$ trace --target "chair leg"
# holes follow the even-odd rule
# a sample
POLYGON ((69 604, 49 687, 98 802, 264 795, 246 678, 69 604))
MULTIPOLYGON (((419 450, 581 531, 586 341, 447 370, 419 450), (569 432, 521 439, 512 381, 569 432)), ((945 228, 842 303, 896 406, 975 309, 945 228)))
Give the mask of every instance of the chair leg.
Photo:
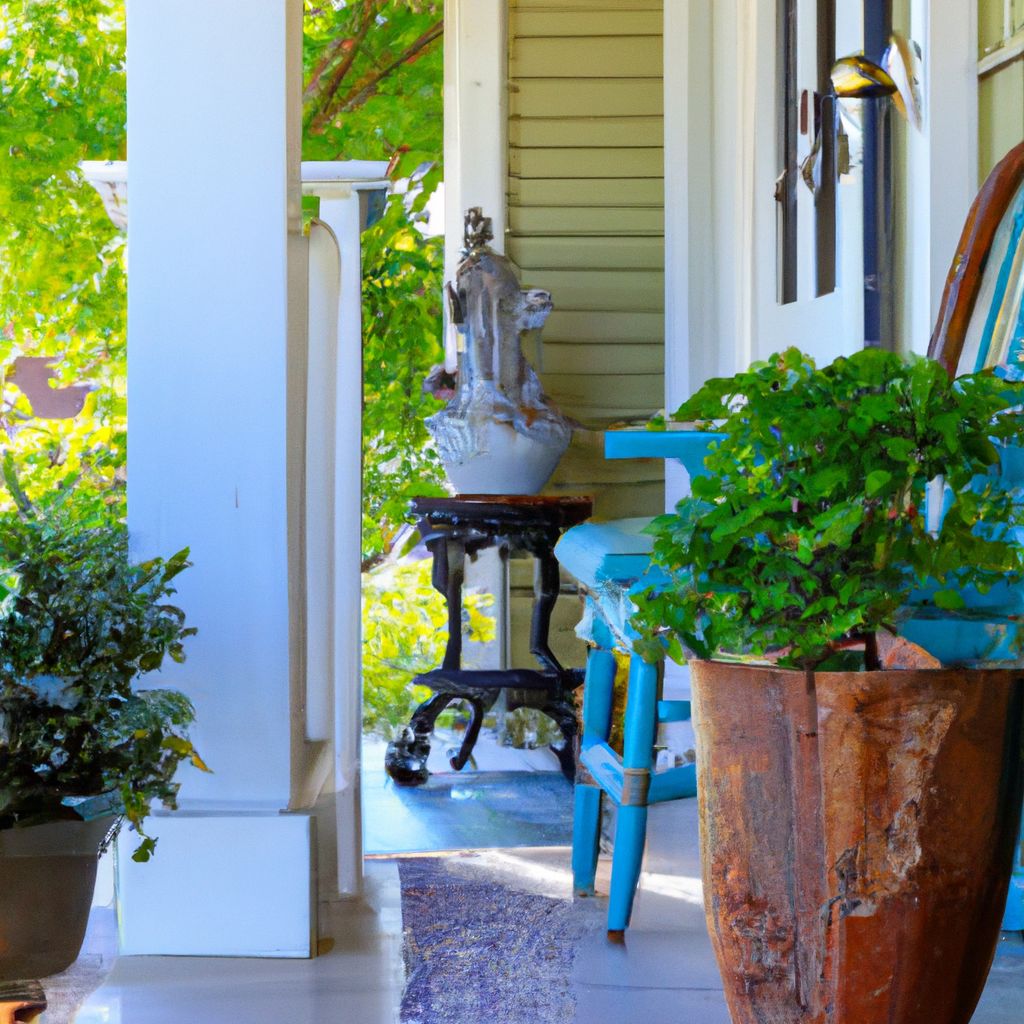
MULTIPOLYGON (((590 777, 584 775, 576 784, 574 798, 573 846, 572 861, 574 891, 580 895, 593 895, 599 847, 600 831, 601 789, 585 780, 590 777)), ((588 655, 584 687, 584 749, 588 740, 606 740, 609 734, 615 681, 615 658, 610 652, 593 648, 588 655)))
POLYGON ((577 896, 595 896, 596 871, 599 853, 602 791, 599 787, 578 782, 575 787, 572 862, 574 891, 577 896))
POLYGON ((620 940, 630 921, 635 893, 639 881, 645 843, 648 812, 647 806, 624 806, 619 808, 614 841, 611 882, 607 926, 609 938, 620 940))
POLYGON ((607 740, 610 733, 612 711, 614 700, 614 689, 616 666, 614 655, 608 651, 595 648, 590 651, 587 660, 584 687, 584 705, 583 709, 584 731, 601 740, 607 740))
POLYGON ((647 827, 647 790, 653 765, 653 746, 655 735, 657 711, 658 668, 635 655, 630 658, 630 679, 624 723, 624 747, 623 766, 628 786, 624 786, 622 803, 619 807, 614 842, 608 921, 609 938, 620 941, 630 920, 636 887, 639 881, 647 827))

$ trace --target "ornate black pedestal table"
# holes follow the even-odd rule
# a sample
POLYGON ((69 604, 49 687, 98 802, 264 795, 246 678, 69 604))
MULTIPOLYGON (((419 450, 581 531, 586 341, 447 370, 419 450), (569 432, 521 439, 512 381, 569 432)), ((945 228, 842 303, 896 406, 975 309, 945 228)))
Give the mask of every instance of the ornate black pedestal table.
POLYGON ((385 770, 400 785, 421 785, 430 776, 426 766, 435 719, 453 700, 465 700, 471 707, 471 719, 459 751, 449 762, 455 770, 461 770, 468 760, 479 735, 484 715, 505 690, 508 710, 524 707, 537 709, 557 723, 565 741, 556 751, 566 778, 573 780, 575 768, 574 744, 577 728, 573 691, 583 683, 583 670, 563 668, 549 646, 550 617, 559 592, 559 566, 552 549, 563 531, 590 517, 593 503, 586 497, 466 495, 453 498, 415 498, 410 510, 433 557, 432 585, 445 597, 448 609, 448 642, 441 667, 415 677, 414 682, 432 689, 432 696, 417 708, 401 735, 388 746, 385 770), (488 547, 497 547, 505 558, 511 551, 525 551, 536 559, 536 566, 530 649, 540 669, 470 670, 462 669, 462 594, 465 559, 488 547))

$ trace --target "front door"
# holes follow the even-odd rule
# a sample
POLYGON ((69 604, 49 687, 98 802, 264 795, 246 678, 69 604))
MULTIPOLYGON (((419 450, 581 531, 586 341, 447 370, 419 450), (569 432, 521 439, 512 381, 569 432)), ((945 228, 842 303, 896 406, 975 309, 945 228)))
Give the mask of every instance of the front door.
POLYGON ((860 5, 827 0, 778 0, 757 4, 756 71, 752 97, 754 112, 749 128, 753 166, 753 219, 750 320, 746 341, 749 359, 760 359, 787 346, 797 346, 823 364, 864 345, 863 196, 860 132, 855 122, 865 101, 842 101, 848 109, 840 112, 830 91, 830 70, 836 56, 853 53, 864 47, 860 5))

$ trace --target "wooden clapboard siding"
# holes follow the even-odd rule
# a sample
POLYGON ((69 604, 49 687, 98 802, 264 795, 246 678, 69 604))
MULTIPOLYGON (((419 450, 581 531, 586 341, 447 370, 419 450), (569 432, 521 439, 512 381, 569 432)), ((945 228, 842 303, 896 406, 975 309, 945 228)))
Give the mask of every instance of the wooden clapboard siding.
POLYGON ((593 117, 582 120, 568 117, 528 118, 513 121, 510 125, 509 135, 511 144, 515 147, 548 147, 606 146, 618 148, 622 146, 622 134, 624 127, 628 128, 630 144, 643 147, 661 147, 663 140, 663 123, 661 117, 630 116, 628 124, 624 126, 622 118, 608 117, 593 117))
POLYGON ((510 173, 518 178, 539 179, 557 178, 602 179, 621 177, 662 180, 663 176, 663 151, 661 147, 634 147, 615 150, 605 147, 578 147, 542 148, 515 148, 510 151, 510 173))
POLYGON ((661 13, 662 7, 660 0, 510 0, 511 13, 512 19, 524 12, 585 12, 588 16, 594 13, 603 18, 606 12, 616 12, 631 13, 637 11, 661 13))
POLYGON ((1006 153, 1024 139, 1024 0, 1012 0, 1009 23, 1006 18, 1006 7, 1003 0, 978 0, 978 33, 980 72, 978 99, 979 184, 1006 153))
POLYGON ((609 117, 657 116, 662 113, 662 84, 659 78, 594 78, 588 77, 575 79, 559 78, 521 79, 510 86, 510 112, 513 117, 529 117, 536 111, 549 110, 562 117, 609 117))
POLYGON ((533 179, 509 177, 509 205, 517 207, 533 207, 557 209, 565 207, 600 207, 624 209, 639 207, 650 209, 663 209, 664 199, 663 181, 659 179, 608 178, 604 179, 571 178, 557 179, 533 179))
MULTIPOLYGON (((580 20, 577 13, 565 10, 564 4, 555 9, 549 5, 549 9, 532 9, 522 4, 512 15, 515 35, 520 39, 535 37, 546 39, 559 36, 578 37, 580 30, 580 20)), ((617 37, 641 34, 646 35, 660 35, 662 30, 662 10, 653 10, 649 4, 643 9, 604 9, 599 18, 593 18, 586 28, 592 37, 617 37)))
POLYGON ((979 107, 979 173, 981 182, 996 164, 1011 148, 1024 139, 1024 58, 1019 58, 980 79, 978 99, 979 107))
POLYGON ((623 376, 634 373, 661 376, 664 370, 664 347, 661 343, 649 344, 634 344, 609 346, 598 343, 570 344, 545 342, 541 359, 541 370, 546 374, 571 374, 590 375, 606 373, 623 376))
POLYGON ((659 343, 664 344, 664 316, 662 311, 646 312, 594 310, 564 310, 556 308, 550 316, 544 332, 545 345, 556 341, 569 342, 659 343))
MULTIPOLYGON (((603 269, 558 270, 548 267, 534 268, 521 264, 524 285, 531 287, 543 287, 552 292, 554 301, 566 309, 599 312, 663 312, 664 275, 662 271, 638 270, 633 268, 603 269)), ((517 264, 515 246, 510 243, 510 251, 517 264)))
POLYGON ((587 244, 582 247, 580 237, 543 235, 517 238, 514 245, 516 261, 522 266, 528 266, 537 270, 559 270, 570 265, 579 270, 599 269, 617 271, 621 269, 662 271, 663 265, 663 240, 657 237, 613 236, 596 236, 587 238, 587 244))
POLYGON ((663 406, 664 366, 662 0, 510 0, 509 45, 509 116, 508 253, 521 268, 524 284, 551 290, 555 304, 537 360, 545 388, 563 410, 583 424, 550 486, 557 493, 593 493, 598 517, 657 514, 663 506, 663 463, 604 460, 602 429, 617 421, 645 418, 663 406))
POLYGON ((654 235, 660 242, 663 226, 663 213, 660 207, 609 208, 605 207, 515 207, 510 210, 509 228, 520 244, 527 238, 541 238, 546 236, 601 237, 625 236, 635 238, 654 235))
MULTIPOLYGON (((509 67, 510 77, 517 79, 568 79, 581 80, 629 77, 652 79, 660 84, 662 73, 662 52, 659 33, 645 35, 595 36, 561 35, 550 38, 537 36, 520 38, 510 57, 509 67)), ((589 32, 591 27, 581 25, 581 30, 589 32)))

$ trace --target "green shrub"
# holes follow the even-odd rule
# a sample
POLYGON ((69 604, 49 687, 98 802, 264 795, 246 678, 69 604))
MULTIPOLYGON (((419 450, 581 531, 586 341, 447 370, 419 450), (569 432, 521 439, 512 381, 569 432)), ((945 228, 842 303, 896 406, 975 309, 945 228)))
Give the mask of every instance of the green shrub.
POLYGON ((848 645, 864 641, 870 662, 875 632, 895 628, 896 614, 915 588, 938 580, 935 604, 953 610, 963 605, 958 589, 971 584, 983 592, 1002 580, 1019 580, 1024 572, 1024 550, 1008 531, 1022 522, 1022 510, 989 472, 1000 463, 999 445, 1022 438, 1022 418, 1003 414, 1024 395, 1024 388, 983 372, 951 381, 939 363, 868 349, 818 370, 810 358, 791 348, 731 378, 711 380, 674 414, 677 421, 695 421, 726 434, 705 459, 708 475, 692 480, 692 494, 652 524, 655 561, 669 573, 671 585, 643 594, 635 622, 645 636, 640 646, 649 658, 667 651, 679 661, 690 651, 697 656, 776 657, 781 665, 817 667, 848 645), (952 503, 936 536, 928 532, 922 515, 926 482, 941 475, 952 490, 952 503))
POLYGON ((174 808, 178 786, 173 777, 182 760, 206 770, 186 734, 195 713, 182 693, 167 689, 135 690, 136 679, 160 668, 165 657, 184 661, 183 641, 196 631, 186 626, 184 612, 169 602, 174 577, 189 566, 187 550, 135 564, 129 559, 127 531, 100 494, 68 484, 33 504, 20 489, 8 461, 4 469, 17 506, 0 517, 0 829, 74 817, 73 804, 79 798, 106 796, 143 837, 134 859, 147 860, 155 845, 142 826, 154 800, 174 808))

